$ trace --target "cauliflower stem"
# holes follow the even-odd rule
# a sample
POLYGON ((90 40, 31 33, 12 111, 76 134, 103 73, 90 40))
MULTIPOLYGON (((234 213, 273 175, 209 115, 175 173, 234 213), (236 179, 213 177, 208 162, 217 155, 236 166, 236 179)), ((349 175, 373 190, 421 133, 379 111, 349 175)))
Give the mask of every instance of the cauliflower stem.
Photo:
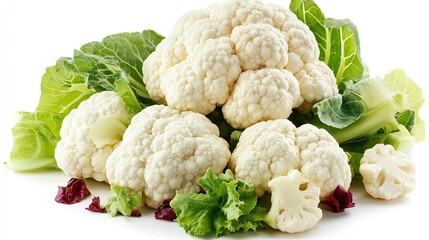
POLYGON ((318 209, 320 189, 316 186, 301 177, 301 173, 297 170, 291 170, 287 176, 282 176, 272 179, 268 184, 271 190, 271 207, 264 219, 265 222, 273 228, 286 232, 292 233, 305 231, 315 226, 315 225, 322 217, 322 211, 319 207, 318 209))

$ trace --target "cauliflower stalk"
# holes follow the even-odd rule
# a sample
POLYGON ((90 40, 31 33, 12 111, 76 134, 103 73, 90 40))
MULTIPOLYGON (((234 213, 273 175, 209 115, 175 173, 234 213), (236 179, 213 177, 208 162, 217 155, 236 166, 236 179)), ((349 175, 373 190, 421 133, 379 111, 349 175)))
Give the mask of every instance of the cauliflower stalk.
POLYGON ((117 145, 122 140, 122 136, 131 120, 131 115, 127 107, 121 98, 113 91, 103 91, 92 95, 91 97, 84 101, 75 109, 70 112, 64 119, 60 132, 61 139, 58 143, 55 150, 55 156, 59 168, 68 175, 75 178, 93 178, 98 181, 106 181, 106 163, 107 159, 117 145))
POLYGON ((237 177, 247 182, 254 184, 257 195, 262 196, 265 191, 269 191, 268 182, 277 177, 287 175, 290 170, 297 169, 301 171, 303 177, 320 188, 320 197, 324 198, 334 191, 338 185, 348 190, 351 180, 351 172, 348 162, 348 157, 335 140, 327 131, 308 124, 303 125, 297 128, 288 119, 280 119, 260 122, 244 130, 241 135, 238 143, 232 154, 228 167, 234 171, 237 177))
POLYGON ((131 192, 143 192, 143 197, 148 206, 155 208, 159 207, 165 199, 174 198, 176 189, 185 194, 201 191, 197 180, 202 177, 210 166, 216 174, 221 173, 226 166, 231 154, 227 142, 219 136, 219 129, 202 114, 191 112, 181 112, 164 105, 154 105, 146 108, 132 118, 131 123, 124 133, 123 140, 107 159, 106 170, 108 182, 112 185, 119 185, 131 192))
POLYGON ((217 106, 221 106, 226 121, 235 128, 243 129, 263 120, 288 118, 294 108, 307 112, 313 104, 327 97, 338 95, 338 90, 334 75, 327 65, 319 60, 319 49, 315 37, 308 27, 289 10, 281 6, 266 4, 258 0, 232 0, 211 5, 206 8, 189 12, 184 15, 177 21, 173 31, 158 46, 143 64, 143 79, 151 98, 178 110, 199 112, 205 115, 213 111, 217 106))
POLYGON ((263 220, 274 229, 278 229, 283 232, 293 233, 305 231, 315 226, 318 221, 322 218, 322 210, 318 207, 319 201, 320 189, 315 185, 302 178, 301 173, 295 169, 289 172, 287 176, 283 176, 277 177, 269 181, 268 185, 272 193, 271 196, 271 208, 263 220))
POLYGON ((363 182, 366 190, 372 197, 388 200, 394 199, 402 195, 412 192, 415 187, 415 165, 413 161, 411 161, 405 153, 395 150, 392 145, 377 144, 372 148, 365 151, 363 156, 359 170, 363 178, 363 182))

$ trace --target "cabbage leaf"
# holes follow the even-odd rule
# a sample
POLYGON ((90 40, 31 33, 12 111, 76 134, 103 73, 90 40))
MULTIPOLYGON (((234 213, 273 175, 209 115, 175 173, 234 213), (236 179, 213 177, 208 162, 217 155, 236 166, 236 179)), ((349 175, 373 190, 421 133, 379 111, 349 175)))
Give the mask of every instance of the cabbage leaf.
POLYGON ((156 45, 164 38, 153 30, 146 30, 142 32, 128 33, 121 33, 108 36, 100 42, 91 42, 84 45, 79 50, 75 50, 73 57, 62 57, 58 59, 55 65, 47 68, 41 80, 41 93, 38 104, 34 113, 25 112, 20 114, 20 118, 12 130, 14 140, 12 149, 10 153, 10 161, 5 164, 9 169, 16 171, 24 171, 57 167, 54 155, 54 151, 57 143, 60 139, 60 130, 63 119, 83 101, 89 98, 92 94, 102 91, 117 91, 122 98, 132 114, 137 114, 142 108, 155 103, 150 99, 143 82, 142 68, 143 62, 151 52, 155 50, 156 45))

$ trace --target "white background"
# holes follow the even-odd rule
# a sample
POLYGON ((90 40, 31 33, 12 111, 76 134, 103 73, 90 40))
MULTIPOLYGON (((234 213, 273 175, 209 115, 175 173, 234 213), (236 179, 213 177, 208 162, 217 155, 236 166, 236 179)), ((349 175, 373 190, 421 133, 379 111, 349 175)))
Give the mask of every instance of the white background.
MULTIPOLYGON (((0 162, 7 162, 12 143, 11 129, 15 120, 14 115, 18 110, 33 111, 37 105, 40 92, 39 87, 41 77, 46 67, 53 65, 59 56, 72 56, 73 50, 90 41, 100 40, 110 34, 129 31, 141 31, 150 27, 165 36, 169 33, 176 18, 189 10, 202 7, 214 1, 189 0, 175 1, 160 0, 152 1, 88 1, 9 0, 0 2, 0 158, 0 162)), ((90 202, 89 198, 78 204, 69 206, 56 203, 54 199, 58 185, 65 185, 69 179, 59 171, 28 173, 13 173, 0 165, 0 239, 111 239, 115 237, 147 239, 152 238, 191 238, 175 223, 154 220, 152 210, 145 209, 141 218, 110 217, 105 214, 90 213, 84 209, 90 202)), ((380 0, 375 1, 341 0, 317 0, 326 16, 337 18, 350 18, 358 28, 361 41, 361 55, 370 68, 371 76, 380 76, 397 67, 402 67, 423 89, 428 100, 429 41, 427 31, 429 21, 426 9, 419 0, 396 1, 380 0)), ((356 207, 340 214, 326 213, 317 226, 310 231, 292 235, 267 230, 254 233, 229 235, 233 238, 261 238, 330 239, 370 239, 381 238, 385 239, 414 238, 428 235, 426 218, 429 214, 427 199, 429 162, 426 142, 415 145, 410 157, 417 163, 417 187, 413 193, 393 201, 374 200, 363 192, 362 186, 354 186, 356 207)), ((93 196, 100 195, 104 204, 110 193, 107 184, 87 181, 93 196)), ((421 112, 423 119, 429 122, 427 102, 421 112)), ((289 0, 271 0, 271 2, 288 7, 289 0)))

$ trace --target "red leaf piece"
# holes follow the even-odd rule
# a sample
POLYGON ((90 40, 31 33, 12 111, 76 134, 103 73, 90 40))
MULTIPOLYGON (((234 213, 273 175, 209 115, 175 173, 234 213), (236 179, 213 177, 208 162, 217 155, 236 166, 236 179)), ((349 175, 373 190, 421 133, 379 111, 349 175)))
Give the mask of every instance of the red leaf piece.
POLYGON ((320 202, 320 203, 325 205, 329 207, 331 211, 336 213, 341 212, 342 212, 347 208, 352 208, 356 205, 353 203, 353 199, 352 192, 345 189, 341 186, 339 185, 326 199, 320 202))
POLYGON ((55 198, 55 201, 60 203, 69 204, 73 204, 80 201, 91 194, 89 190, 87 188, 84 180, 75 178, 71 178, 68 182, 67 186, 66 187, 58 186, 58 192, 55 198))
POLYGON ((176 213, 175 213, 173 208, 171 207, 169 203, 170 203, 171 199, 165 199, 159 208, 156 210, 154 215, 156 219, 159 219, 169 221, 174 221, 176 218, 176 213))
POLYGON ((139 210, 137 209, 133 209, 131 212, 130 216, 139 217, 141 216, 141 214, 139 210))
POLYGON ((100 202, 100 198, 97 196, 93 198, 91 203, 86 209, 93 212, 106 213, 106 209, 105 207, 101 207, 100 202))

